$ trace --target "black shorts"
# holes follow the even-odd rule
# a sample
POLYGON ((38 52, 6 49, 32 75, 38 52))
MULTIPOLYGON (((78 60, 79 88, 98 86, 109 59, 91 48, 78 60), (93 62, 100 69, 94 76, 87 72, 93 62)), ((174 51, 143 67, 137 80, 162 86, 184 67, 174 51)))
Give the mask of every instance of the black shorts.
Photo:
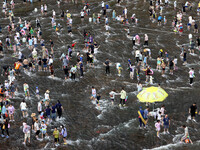
POLYGON ((59 138, 54 138, 54 142, 59 142, 59 138))
POLYGON ((96 100, 96 104, 99 104, 99 100, 96 100))
POLYGON ((36 135, 39 135, 40 131, 41 130, 37 130, 36 133, 36 135))
POLYGON ((195 113, 191 113, 191 117, 195 117, 195 113))

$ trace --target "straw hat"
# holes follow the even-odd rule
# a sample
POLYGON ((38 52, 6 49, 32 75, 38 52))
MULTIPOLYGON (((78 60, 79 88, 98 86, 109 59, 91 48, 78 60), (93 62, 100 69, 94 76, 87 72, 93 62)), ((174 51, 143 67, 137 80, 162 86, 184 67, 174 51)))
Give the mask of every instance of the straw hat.
POLYGON ((50 91, 48 90, 46 90, 46 93, 50 93, 50 91))
POLYGON ((35 117, 36 115, 36 113, 32 113, 31 116, 31 117, 35 117))

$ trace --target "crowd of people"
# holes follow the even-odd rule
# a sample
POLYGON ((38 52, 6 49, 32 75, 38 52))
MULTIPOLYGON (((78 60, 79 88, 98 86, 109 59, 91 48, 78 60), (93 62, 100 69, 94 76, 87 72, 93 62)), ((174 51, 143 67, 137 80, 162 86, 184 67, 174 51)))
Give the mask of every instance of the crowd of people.
MULTIPOLYGON (((12 51, 10 58, 16 60, 14 64, 1 64, 2 68, 2 76, 8 78, 0 85, 0 105, 2 137, 9 138, 9 128, 12 128, 12 124, 15 120, 14 118, 16 110, 20 109, 22 113, 22 118, 28 118, 30 114, 33 124, 29 124, 23 121, 24 143, 31 142, 31 133, 34 133, 37 140, 41 140, 49 136, 47 131, 52 122, 59 121, 64 110, 60 100, 52 101, 50 97, 50 90, 46 89, 44 96, 40 92, 38 87, 32 87, 25 82, 23 85, 16 84, 18 77, 22 76, 26 73, 31 72, 44 72, 53 79, 57 75, 55 71, 55 46, 54 39, 49 40, 44 38, 43 34, 46 30, 42 26, 42 19, 35 17, 35 23, 31 20, 25 19, 21 16, 16 17, 14 12, 15 8, 15 0, 3 0, 2 10, 5 16, 1 17, 8 20, 9 24, 3 27, 0 22, 0 34, 4 34, 4 38, 0 40, 0 54, 2 57, 8 54, 8 51, 12 51), (13 106, 13 100, 18 92, 20 87, 23 87, 24 93, 24 98, 17 109, 13 106), (26 101, 32 97, 38 98, 37 112, 30 112, 26 101), (25 47, 26 51, 22 51, 25 47)), ((158 71, 163 78, 167 75, 173 76, 181 65, 177 61, 182 61, 184 67, 187 63, 188 57, 194 55, 197 50, 200 51, 200 37, 192 36, 198 34, 198 20, 191 15, 187 18, 183 16, 195 9, 198 16, 200 8, 200 1, 197 8, 187 1, 178 8, 176 0, 172 3, 175 14, 171 23, 168 22, 168 16, 163 16, 163 11, 170 8, 168 0, 144 0, 144 4, 148 6, 149 19, 151 23, 161 27, 170 24, 171 30, 175 34, 179 34, 180 38, 185 34, 183 28, 189 32, 188 39, 188 46, 184 45, 180 46, 180 57, 182 60, 179 60, 177 56, 172 56, 171 52, 162 48, 158 48, 157 53, 155 68, 148 64, 152 64, 152 55, 150 35, 146 34, 142 35, 137 33, 132 33, 129 27, 138 25, 140 18, 136 17, 136 13, 130 14, 128 8, 124 7, 122 12, 117 14, 118 11, 113 10, 109 14, 109 2, 101 1, 101 8, 100 12, 92 12, 90 2, 82 0, 83 9, 78 10, 81 22, 93 23, 95 25, 102 25, 104 32, 108 35, 112 34, 110 22, 116 22, 126 26, 125 33, 131 41, 134 53, 134 57, 130 57, 126 66, 123 70, 122 64, 115 62, 111 62, 109 58, 105 58, 104 63, 106 76, 112 74, 110 67, 117 63, 116 67, 118 76, 123 78, 123 72, 128 72, 131 81, 137 81, 137 91, 139 92, 143 90, 142 80, 145 76, 145 85, 154 85, 154 72, 158 71), (186 26, 183 22, 187 22, 186 26)), ((77 50, 76 45, 79 43, 72 41, 67 47, 66 51, 62 53, 59 59, 62 66, 64 81, 77 81, 77 77, 84 80, 85 68, 95 68, 96 52, 101 47, 91 30, 87 31, 83 29, 82 34, 83 51, 77 50)), ((69 36, 73 36, 74 22, 73 13, 68 10, 64 10, 60 9, 60 4, 65 2, 69 3, 71 0, 57 0, 57 5, 54 10, 49 10, 48 3, 45 4, 41 3, 40 12, 36 7, 34 13, 40 13, 44 18, 48 17, 47 13, 52 13, 51 19, 48 19, 51 24, 52 31, 59 36, 64 27, 66 28, 69 36), (65 22, 65 26, 60 25, 65 22)), ((161 128, 164 127, 164 134, 169 134, 169 128, 171 121, 169 116, 165 112, 164 104, 156 113, 150 113, 149 106, 144 110, 140 106, 140 113, 147 123, 149 116, 153 116, 156 120, 155 126, 157 133, 157 137, 160 137, 161 128)), ((108 93, 113 106, 116 102, 116 96, 120 95, 119 107, 125 107, 128 97, 124 87, 122 87, 120 93, 114 89, 108 93)), ((61 127, 55 127, 53 133, 55 145, 58 146, 60 137, 62 137, 64 145, 66 144, 67 130, 65 125, 61 124, 61 127)), ((97 106, 101 106, 99 102, 102 96, 93 86, 90 99, 96 101, 97 106)), ((191 87, 195 80, 195 68, 190 68, 188 72, 189 76, 189 83, 191 87)), ((193 120, 195 120, 196 108, 194 103, 189 111, 193 120)), ((185 134, 181 141, 185 140, 189 135, 187 126, 183 125, 185 134)), ((140 128, 147 127, 139 115, 140 128)), ((24 0, 24 5, 30 5, 35 1, 31 0, 24 0)), ((117 0, 116 5, 120 6, 124 0, 117 0)), ((74 5, 78 3, 78 0, 73 0, 74 5)), ((188 138, 191 143, 191 139, 188 138)))

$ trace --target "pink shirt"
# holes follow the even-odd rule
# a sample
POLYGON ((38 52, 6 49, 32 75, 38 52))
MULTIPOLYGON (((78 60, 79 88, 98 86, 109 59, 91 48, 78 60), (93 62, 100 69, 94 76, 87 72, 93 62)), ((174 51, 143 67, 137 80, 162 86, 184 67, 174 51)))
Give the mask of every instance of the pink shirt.
POLYGON ((9 114, 13 114, 15 109, 13 106, 9 106, 8 108, 8 112, 9 114))
POLYGON ((158 123, 159 122, 155 123, 155 128, 156 126, 157 131, 160 131, 160 127, 161 123, 160 122, 158 123))

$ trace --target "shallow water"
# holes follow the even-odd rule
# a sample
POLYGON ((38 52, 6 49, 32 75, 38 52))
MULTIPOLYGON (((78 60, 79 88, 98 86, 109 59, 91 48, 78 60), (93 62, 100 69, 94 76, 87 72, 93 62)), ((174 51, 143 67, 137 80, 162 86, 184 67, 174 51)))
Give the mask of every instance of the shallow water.
MULTIPOLYGON (((1 148, 26 149, 50 149, 56 148, 53 143, 52 131, 53 127, 65 124, 68 131, 68 146, 61 145, 56 149, 89 149, 93 150, 128 149, 149 149, 153 148, 158 149, 198 149, 200 136, 197 134, 200 128, 200 124, 190 123, 186 123, 188 108, 195 100, 199 104, 199 79, 198 75, 199 71, 199 57, 196 55, 193 56, 188 54, 188 65, 182 66, 182 59, 178 57, 178 64, 179 68, 172 77, 167 70, 166 76, 162 77, 160 72, 155 71, 154 80, 155 83, 161 83, 161 86, 169 93, 169 97, 162 103, 156 103, 155 106, 159 107, 164 103, 171 120, 170 135, 165 135, 161 134, 161 139, 157 139, 153 119, 151 120, 148 128, 144 130, 139 129, 137 119, 137 111, 140 105, 146 108, 144 104, 139 103, 136 97, 137 93, 136 84, 137 83, 136 76, 133 81, 129 79, 129 75, 126 69, 128 57, 134 60, 131 38, 126 35, 125 28, 129 26, 131 35, 138 33, 143 43, 144 34, 147 33, 149 37, 149 48, 151 49, 153 60, 149 62, 152 67, 156 67, 156 59, 158 52, 161 48, 169 53, 169 57, 179 56, 181 45, 189 45, 188 32, 184 26, 185 33, 181 36, 172 32, 171 25, 172 18, 175 14, 172 0, 168 8, 164 8, 163 15, 166 15, 168 22, 165 26, 157 26, 157 23, 150 23, 148 16, 148 3, 143 3, 143 0, 130 0, 121 4, 121 6, 116 5, 114 0, 109 2, 110 8, 116 10, 117 14, 121 14, 125 5, 128 9, 128 17, 134 12, 139 19, 138 25, 123 25, 116 21, 113 22, 109 17, 110 34, 106 34, 104 23, 98 24, 88 23, 88 17, 81 23, 79 12, 84 7, 80 1, 76 4, 62 2, 61 9, 70 11, 73 15, 73 36, 68 36, 66 26, 66 17, 64 22, 58 18, 61 12, 57 7, 56 2, 52 0, 39 2, 32 4, 22 4, 20 0, 16 0, 16 7, 14 11, 16 17, 22 16, 22 21, 29 20, 35 25, 35 18, 39 17, 44 37, 47 42, 52 38, 55 45, 55 61, 54 59, 55 75, 53 79, 48 72, 44 72, 22 73, 22 77, 17 77, 17 81, 19 93, 13 101, 15 108, 19 108, 19 105, 23 97, 23 90, 22 86, 25 81, 30 85, 31 99, 27 101, 29 108, 29 116, 32 112, 36 112, 36 108, 38 100, 34 95, 36 86, 39 86, 41 99, 44 97, 43 94, 48 88, 50 91, 50 98, 55 102, 59 99, 63 105, 65 111, 62 119, 49 126, 48 132, 51 138, 41 141, 37 141, 33 138, 30 145, 22 146, 23 136, 21 127, 22 125, 21 113, 18 109, 15 117, 15 124, 11 124, 10 139, 4 139, 0 140, 1 148), (77 45, 75 51, 83 51, 84 46, 82 34, 84 29, 91 32, 100 47, 95 55, 96 59, 94 68, 86 66, 85 75, 83 79, 77 78, 77 82, 68 81, 64 82, 64 76, 63 71, 59 68, 63 65, 58 59, 62 53, 67 51, 67 45, 77 41, 77 45), (124 86, 129 96, 126 108, 122 109, 118 108, 119 95, 115 102, 115 106, 111 106, 108 93, 114 88, 118 91, 124 86), (183 130, 176 130, 183 124, 189 125, 190 136, 195 145, 185 145, 173 140, 177 135, 184 133, 183 130), (64 27, 58 36, 51 27, 51 19, 52 9, 56 10, 57 18, 56 22, 60 23, 64 27), (98 92, 102 95, 99 108, 89 99, 91 92, 91 86, 95 86, 98 92), (112 61, 111 76, 105 76, 103 63, 107 57, 112 61), (188 72, 190 67, 195 67, 196 78, 192 87, 189 84, 188 72), (41 16, 40 11, 40 4, 48 3, 48 12, 47 16, 41 16), (115 64, 119 62, 123 66, 122 77, 117 76, 115 64), (38 12, 33 11, 37 6, 38 12)), ((0 37, 3 42, 7 34, 6 26, 8 22, 1 11, 0 23, 5 30, 0 37)), ((14 64, 17 58, 10 59, 11 52, 6 52, 5 56, 0 60, 1 64, 14 64)), ((101 9, 100 0, 91 0, 90 3, 91 12, 99 12, 101 9)), ((184 24, 187 24, 188 15, 192 14, 196 19, 200 19, 192 12, 184 16, 184 24)), ((25 46, 22 46, 23 53, 28 56, 30 52, 25 46)), ((144 86, 145 77, 143 72, 141 79, 144 86)), ((76 62, 75 56, 70 65, 76 62)), ((7 78, 1 77, 0 80, 2 82, 7 78)), ((182 0, 177 4, 180 8, 182 0)), ((28 117, 27 121, 30 125, 31 121, 28 117)), ((107 16, 111 17, 111 11, 107 16)), ((143 49, 142 44, 138 48, 143 49)), ((198 34, 193 34, 194 38, 198 34)), ((84 57, 84 63, 87 58, 84 57)), ((46 47, 49 48, 49 43, 46 47)))

